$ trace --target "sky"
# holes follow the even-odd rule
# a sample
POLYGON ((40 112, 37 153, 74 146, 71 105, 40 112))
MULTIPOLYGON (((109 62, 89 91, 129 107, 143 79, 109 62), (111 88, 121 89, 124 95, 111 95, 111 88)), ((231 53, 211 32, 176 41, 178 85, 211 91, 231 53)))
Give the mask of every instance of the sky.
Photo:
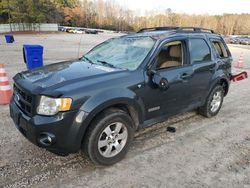
POLYGON ((145 11, 154 10, 163 11, 163 10, 168 8, 172 9, 173 12, 181 13, 196 14, 205 14, 216 15, 226 13, 250 13, 250 0, 115 0, 123 6, 136 11, 139 15, 144 13, 145 11))

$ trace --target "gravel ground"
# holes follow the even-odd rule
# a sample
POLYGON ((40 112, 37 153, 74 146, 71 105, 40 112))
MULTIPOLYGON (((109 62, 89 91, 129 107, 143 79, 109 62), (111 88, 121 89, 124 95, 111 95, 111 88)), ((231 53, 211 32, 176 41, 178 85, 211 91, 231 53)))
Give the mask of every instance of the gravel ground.
MULTIPOLYGON (((8 106, 0 106, 1 119, 0 124, 0 187, 126 187, 250 187, 250 112, 250 79, 232 84, 228 95, 225 99, 220 113, 216 117, 209 119, 203 117, 193 112, 186 113, 176 116, 154 126, 141 131, 137 134, 132 147, 124 160, 110 167, 98 167, 94 165, 80 153, 70 155, 66 157, 60 157, 33 145, 18 132, 9 116, 8 106), (177 127, 176 133, 170 133, 166 131, 167 126, 177 127)), ((0 63, 4 63, 10 78, 18 72, 26 69, 22 55, 22 44, 41 44, 45 47, 44 56, 45 64, 78 57, 78 49, 80 38, 82 39, 80 54, 85 52, 95 45, 111 37, 118 36, 113 34, 88 35, 54 34, 38 35, 15 35, 16 43, 8 45, 4 43, 3 36, 0 36, 0 63)), ((250 50, 234 46, 229 46, 236 62, 243 51, 245 68, 248 72, 250 68, 250 50)), ((240 70, 234 69, 234 73, 240 70)))

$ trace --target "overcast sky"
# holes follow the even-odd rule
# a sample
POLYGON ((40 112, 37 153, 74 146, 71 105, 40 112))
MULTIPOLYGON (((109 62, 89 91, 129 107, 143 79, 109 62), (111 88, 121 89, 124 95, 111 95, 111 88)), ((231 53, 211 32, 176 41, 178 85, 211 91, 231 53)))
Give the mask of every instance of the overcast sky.
POLYGON ((173 12, 183 13, 196 14, 208 14, 215 15, 213 14, 232 13, 250 13, 250 0, 115 0, 118 2, 122 5, 130 9, 135 10, 142 10, 142 12, 138 12, 138 14, 143 14, 144 11, 149 10, 163 10, 169 8, 171 8, 173 12))

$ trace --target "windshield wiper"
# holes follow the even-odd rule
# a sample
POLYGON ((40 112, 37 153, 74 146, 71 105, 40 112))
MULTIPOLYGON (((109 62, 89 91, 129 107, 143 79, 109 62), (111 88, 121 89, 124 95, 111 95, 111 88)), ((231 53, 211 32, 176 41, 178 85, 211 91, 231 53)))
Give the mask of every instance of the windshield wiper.
POLYGON ((118 68, 112 64, 105 61, 99 60, 96 61, 99 62, 103 64, 103 65, 107 65, 112 68, 118 68))
POLYGON ((89 63, 94 64, 94 62, 87 57, 85 56, 82 57, 87 60, 89 63))

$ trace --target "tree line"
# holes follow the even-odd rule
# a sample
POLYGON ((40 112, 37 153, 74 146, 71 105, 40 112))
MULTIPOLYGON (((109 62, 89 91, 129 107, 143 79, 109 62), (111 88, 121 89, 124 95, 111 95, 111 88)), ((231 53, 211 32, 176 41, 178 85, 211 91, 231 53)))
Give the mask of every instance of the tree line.
POLYGON ((250 34, 250 14, 234 14, 212 15, 194 15, 175 13, 171 9, 167 9, 164 11, 148 11, 142 16, 138 15, 135 11, 122 7, 117 1, 113 0, 0 0, 0 23, 57 23, 61 25, 84 27, 90 27, 104 29, 108 29, 120 31, 136 31, 142 28, 160 26, 192 26, 209 28, 226 35, 239 34, 241 35, 250 34))

